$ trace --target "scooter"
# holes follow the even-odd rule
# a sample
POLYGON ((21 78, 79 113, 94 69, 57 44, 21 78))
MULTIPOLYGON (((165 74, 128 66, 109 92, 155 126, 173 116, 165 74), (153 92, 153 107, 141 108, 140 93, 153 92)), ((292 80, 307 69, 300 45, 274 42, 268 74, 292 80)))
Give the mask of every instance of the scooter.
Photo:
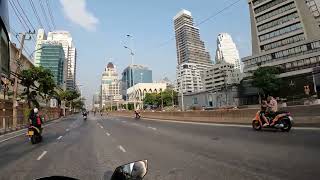
MULTIPOLYGON (((111 180, 142 180, 146 175, 148 171, 148 165, 147 160, 139 160, 141 161, 137 161, 133 162, 117 167, 113 173, 111 177, 111 180)), ((76 179, 71 177, 61 176, 52 176, 50 177, 45 177, 37 179, 38 180, 54 180, 58 179, 61 180, 78 180, 76 179)))
POLYGON ((28 129, 27 134, 28 137, 29 135, 29 138, 32 144, 36 144, 42 141, 42 137, 41 132, 42 134, 42 129, 40 128, 38 128, 34 126, 30 126, 28 129))
POLYGON ((260 112, 261 111, 258 111, 255 116, 252 122, 252 125, 253 129, 258 131, 262 129, 263 128, 279 129, 284 132, 288 132, 290 131, 292 126, 293 126, 293 119, 290 113, 288 112, 280 111, 273 114, 273 117, 268 117, 270 116, 266 115, 267 120, 272 124, 273 121, 273 125, 269 125, 265 126, 264 124, 266 123, 262 120, 262 116, 260 112))

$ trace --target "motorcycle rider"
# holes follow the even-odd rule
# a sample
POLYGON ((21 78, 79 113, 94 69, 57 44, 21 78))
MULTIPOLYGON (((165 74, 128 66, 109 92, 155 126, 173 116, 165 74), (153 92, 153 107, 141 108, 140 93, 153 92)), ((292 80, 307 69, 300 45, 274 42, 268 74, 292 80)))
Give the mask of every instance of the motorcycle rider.
POLYGON ((87 116, 87 111, 85 109, 82 113, 83 117, 87 116))
POLYGON ((272 96, 268 96, 267 98, 268 106, 267 110, 270 115, 273 119, 271 124, 269 125, 272 126, 273 126, 276 121, 277 121, 277 117, 275 117, 275 114, 278 110, 277 100, 273 97, 272 96))
POLYGON ((39 129, 41 133, 42 127, 41 129, 42 122, 43 124, 41 117, 40 117, 38 108, 33 108, 35 109, 31 110, 29 117, 30 125, 35 127, 39 129))
POLYGON ((262 100, 261 104, 261 108, 260 112, 261 118, 264 122, 263 126, 269 126, 269 121, 265 115, 268 107, 267 101, 266 100, 262 100))
POLYGON ((135 118, 140 118, 140 113, 137 109, 133 112, 135 113, 135 118))

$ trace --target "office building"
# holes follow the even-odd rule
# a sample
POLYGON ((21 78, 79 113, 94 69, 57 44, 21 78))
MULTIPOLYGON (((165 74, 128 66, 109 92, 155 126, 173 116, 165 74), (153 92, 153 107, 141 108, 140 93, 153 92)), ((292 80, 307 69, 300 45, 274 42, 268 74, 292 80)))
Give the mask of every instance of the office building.
MULTIPOLYGON (((256 70, 259 66, 271 66, 281 68, 283 72, 279 76, 289 83, 283 84, 283 88, 289 89, 289 84, 294 85, 295 89, 300 89, 299 93, 304 95, 303 88, 305 86, 309 86, 313 93, 317 91, 317 86, 319 86, 319 82, 315 82, 313 75, 316 67, 320 66, 320 41, 319 4, 319 0, 248 0, 251 20, 252 46, 252 56, 243 58, 245 76, 250 76, 252 71, 256 70)), ((287 90, 279 91, 282 92, 288 92, 287 90)))
POLYGON ((212 66, 211 68, 207 69, 205 75, 204 88, 206 91, 215 92, 223 91, 227 89, 232 86, 239 85, 241 80, 242 80, 242 74, 239 69, 235 68, 233 64, 227 63, 222 61, 221 63, 218 63, 212 66))
POLYGON ((101 86, 101 99, 102 107, 107 106, 107 104, 113 101, 118 101, 122 98, 120 90, 120 82, 118 74, 116 68, 113 64, 114 63, 109 62, 106 67, 102 75, 101 86))
POLYGON ((62 45, 59 43, 48 42, 46 43, 42 43, 41 46, 41 52, 37 57, 37 61, 35 62, 35 66, 38 66, 36 67, 43 66, 42 67, 50 70, 54 77, 55 82, 58 86, 63 87, 64 83, 63 78, 64 80, 64 68, 65 56, 62 45))
POLYGON ((37 63, 38 59, 38 57, 41 53, 41 44, 43 43, 52 42, 56 43, 57 42, 61 44, 63 48, 65 56, 66 64, 65 62, 64 73, 64 81, 66 84, 66 88, 69 89, 75 89, 76 85, 76 62, 77 56, 76 49, 73 43, 73 40, 71 34, 67 31, 57 31, 49 32, 47 37, 44 29, 39 29, 38 32, 36 46, 35 59, 35 63, 37 63))
POLYGON ((235 69, 240 69, 241 71, 241 66, 239 52, 231 36, 227 33, 220 33, 217 38, 217 47, 215 60, 217 64, 218 63, 225 62, 233 65, 235 69))
POLYGON ((198 66, 200 65, 193 63, 183 63, 179 65, 178 64, 176 73, 177 81, 176 88, 177 92, 188 93, 204 91, 204 85, 201 77, 201 73, 198 66))
POLYGON ((149 68, 142 65, 131 65, 129 66, 123 70, 122 75, 122 81, 121 85, 122 87, 122 91, 123 99, 127 99, 126 96, 127 92, 126 94, 127 89, 131 87, 136 84, 141 83, 151 83, 153 82, 152 75, 152 70, 149 69, 149 68))

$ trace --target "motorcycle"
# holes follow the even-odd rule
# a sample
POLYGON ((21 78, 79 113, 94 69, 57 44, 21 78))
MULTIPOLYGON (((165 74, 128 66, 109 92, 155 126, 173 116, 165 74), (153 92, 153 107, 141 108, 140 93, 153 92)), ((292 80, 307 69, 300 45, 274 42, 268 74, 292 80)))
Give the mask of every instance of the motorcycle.
MULTIPOLYGON (((144 178, 148 171, 148 165, 147 160, 139 160, 141 161, 137 161, 133 162, 117 167, 113 173, 110 180, 141 180, 144 178)), ((78 180, 76 179, 71 177, 59 176, 52 176, 50 177, 45 177, 37 179, 38 180, 54 180, 58 179, 63 180, 78 180)))
POLYGON ((140 112, 139 114, 138 112, 135 116, 136 121, 137 120, 141 118, 140 112))
POLYGON ((87 115, 83 115, 83 118, 86 122, 87 119, 87 115))
POLYGON ((260 112, 261 111, 258 111, 255 116, 252 122, 252 125, 253 129, 258 131, 262 129, 263 128, 279 129, 284 132, 288 132, 290 131, 293 124, 293 119, 290 113, 288 112, 280 111, 275 113, 271 116, 267 114, 266 117, 267 119, 270 123, 274 121, 275 121, 273 126, 270 125, 264 126, 265 122, 262 120, 262 116, 260 112))
POLYGON ((28 129, 27 134, 28 137, 29 135, 29 138, 32 144, 36 144, 42 141, 42 137, 41 132, 42 134, 42 129, 40 128, 38 128, 34 126, 30 126, 28 129))

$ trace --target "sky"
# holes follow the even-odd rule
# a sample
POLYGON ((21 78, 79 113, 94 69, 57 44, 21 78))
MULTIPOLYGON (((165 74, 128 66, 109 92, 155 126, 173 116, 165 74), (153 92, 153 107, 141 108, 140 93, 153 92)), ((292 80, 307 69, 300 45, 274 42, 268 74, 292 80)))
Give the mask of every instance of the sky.
MULTIPOLYGON (((166 77, 173 81, 175 76, 177 62, 173 23, 173 18, 181 9, 185 9, 191 12, 196 24, 214 15, 234 2, 239 0, 123 0, 42 0, 43 6, 47 16, 43 14, 39 0, 10 0, 13 5, 9 4, 10 24, 12 34, 16 32, 23 32, 27 29, 36 30, 41 27, 29 1, 33 1, 37 13, 42 24, 47 32, 52 28, 50 18, 45 1, 47 1, 51 10, 56 30, 65 30, 71 32, 77 51, 77 83, 82 85, 81 88, 84 96, 89 104, 92 99, 92 95, 97 91, 100 83, 101 75, 107 63, 112 61, 116 66, 120 76, 122 71, 131 61, 129 51, 122 46, 131 45, 129 39, 125 36, 128 34, 132 35, 132 43, 135 55, 134 60, 134 64, 142 64, 148 66, 153 72, 153 80, 157 81, 166 77), (24 28, 14 11, 12 7, 17 7, 20 11, 22 17, 27 16, 30 22, 24 28), (19 1, 21 6, 25 13, 22 12, 17 1, 19 1)), ((251 44, 250 21, 247 0, 240 0, 238 3, 212 18, 199 26, 201 39, 205 42, 206 49, 210 52, 211 58, 214 62, 217 35, 222 32, 230 33, 240 52, 240 57, 251 56, 251 44)), ((33 40, 26 41, 26 54, 30 55, 35 49, 35 44, 33 40)), ((18 44, 13 34, 10 39, 18 44)))

